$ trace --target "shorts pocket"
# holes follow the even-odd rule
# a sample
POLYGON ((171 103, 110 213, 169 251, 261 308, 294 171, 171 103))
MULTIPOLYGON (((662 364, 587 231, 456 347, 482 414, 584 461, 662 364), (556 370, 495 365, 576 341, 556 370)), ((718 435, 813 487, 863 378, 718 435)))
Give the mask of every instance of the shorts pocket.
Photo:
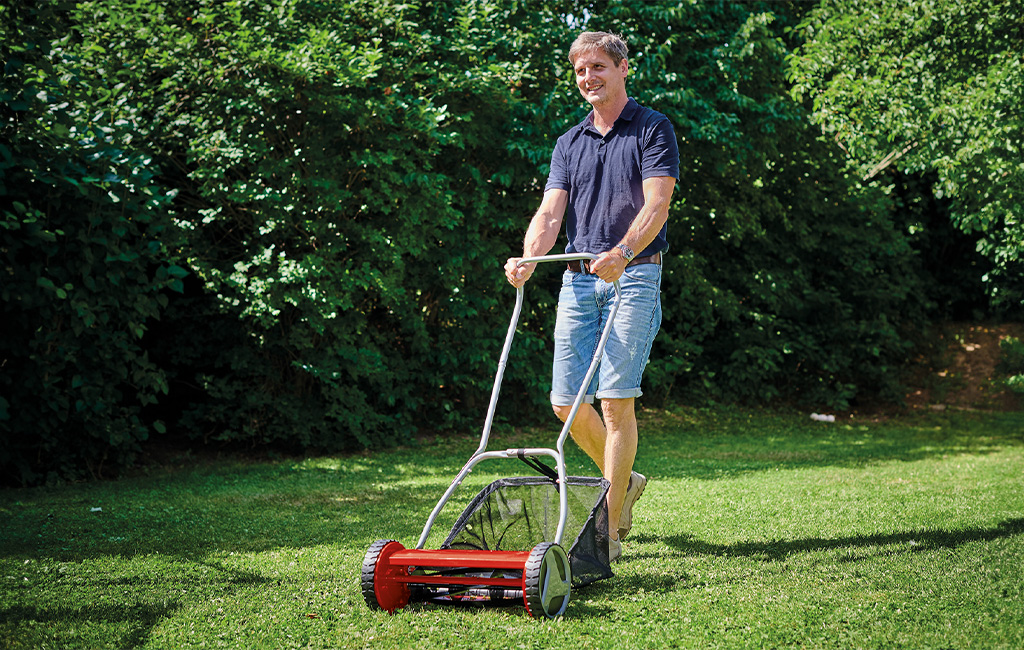
POLYGON ((649 285, 655 288, 660 288, 662 270, 661 265, 657 264, 639 264, 634 266, 625 268, 624 275, 628 281, 632 281, 649 285))

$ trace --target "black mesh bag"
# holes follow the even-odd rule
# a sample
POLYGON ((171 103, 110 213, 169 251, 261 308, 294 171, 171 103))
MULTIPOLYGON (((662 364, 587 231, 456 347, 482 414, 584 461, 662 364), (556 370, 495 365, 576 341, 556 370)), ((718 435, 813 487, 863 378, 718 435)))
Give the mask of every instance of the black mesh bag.
MULTIPOLYGON (((474 499, 458 519, 441 548, 513 551, 529 551, 539 543, 554 540, 559 521, 559 496, 557 487, 550 479, 541 477, 518 477, 497 480, 486 487, 474 499)), ((572 585, 581 586, 598 580, 612 577, 608 553, 608 514, 605 497, 610 484, 605 479, 589 477, 567 477, 567 517, 562 546, 568 554, 572 571, 572 585)))

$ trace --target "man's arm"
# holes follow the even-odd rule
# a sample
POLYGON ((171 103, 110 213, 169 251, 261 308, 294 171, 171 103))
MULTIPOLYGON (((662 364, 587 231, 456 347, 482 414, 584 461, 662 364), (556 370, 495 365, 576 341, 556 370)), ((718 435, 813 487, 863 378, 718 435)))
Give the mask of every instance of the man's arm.
MULTIPOLYGON (((620 242, 637 253, 643 251, 656 237, 668 219, 668 210, 676 179, 669 177, 654 177, 643 180, 644 205, 631 224, 626 234, 620 242)), ((601 254, 590 265, 590 271, 606 282, 612 282, 619 279, 624 271, 627 263, 621 250, 616 247, 601 254)))
MULTIPOLYGON (((561 189, 550 189, 544 193, 541 205, 532 219, 525 236, 523 257, 531 257, 543 255, 549 252, 556 243, 561 230, 561 226, 568 203, 568 192, 561 189)), ((515 287, 521 287, 531 277, 536 264, 517 265, 521 257, 508 258, 505 267, 505 273, 508 280, 515 287)))

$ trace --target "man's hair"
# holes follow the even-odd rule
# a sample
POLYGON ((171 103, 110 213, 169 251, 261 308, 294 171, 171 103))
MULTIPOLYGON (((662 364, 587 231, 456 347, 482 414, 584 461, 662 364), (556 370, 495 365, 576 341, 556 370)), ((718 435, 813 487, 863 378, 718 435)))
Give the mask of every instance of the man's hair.
POLYGON ((617 67, 628 54, 628 47, 623 38, 615 34, 604 32, 582 32, 575 40, 569 50, 568 57, 571 64, 575 67, 575 60, 581 53, 594 49, 600 49, 610 57, 617 67))

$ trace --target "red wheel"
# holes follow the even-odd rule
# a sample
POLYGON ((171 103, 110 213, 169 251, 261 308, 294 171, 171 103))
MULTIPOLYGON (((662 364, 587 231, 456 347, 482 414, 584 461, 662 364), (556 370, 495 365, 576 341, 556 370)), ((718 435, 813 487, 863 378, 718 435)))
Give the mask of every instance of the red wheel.
POLYGON ((541 543, 532 549, 524 568, 523 577, 524 600, 529 613, 534 618, 546 617, 553 618, 563 614, 569 602, 571 590, 571 567, 566 553, 559 545, 552 543, 541 543))
POLYGON ((391 613, 406 606, 410 601, 410 590, 407 584, 394 580, 399 576, 407 575, 407 568, 391 565, 389 561, 390 555, 405 549, 399 542, 392 540, 378 540, 371 545, 367 551, 362 565, 361 582, 362 594, 368 606, 373 609, 382 609, 391 613))

